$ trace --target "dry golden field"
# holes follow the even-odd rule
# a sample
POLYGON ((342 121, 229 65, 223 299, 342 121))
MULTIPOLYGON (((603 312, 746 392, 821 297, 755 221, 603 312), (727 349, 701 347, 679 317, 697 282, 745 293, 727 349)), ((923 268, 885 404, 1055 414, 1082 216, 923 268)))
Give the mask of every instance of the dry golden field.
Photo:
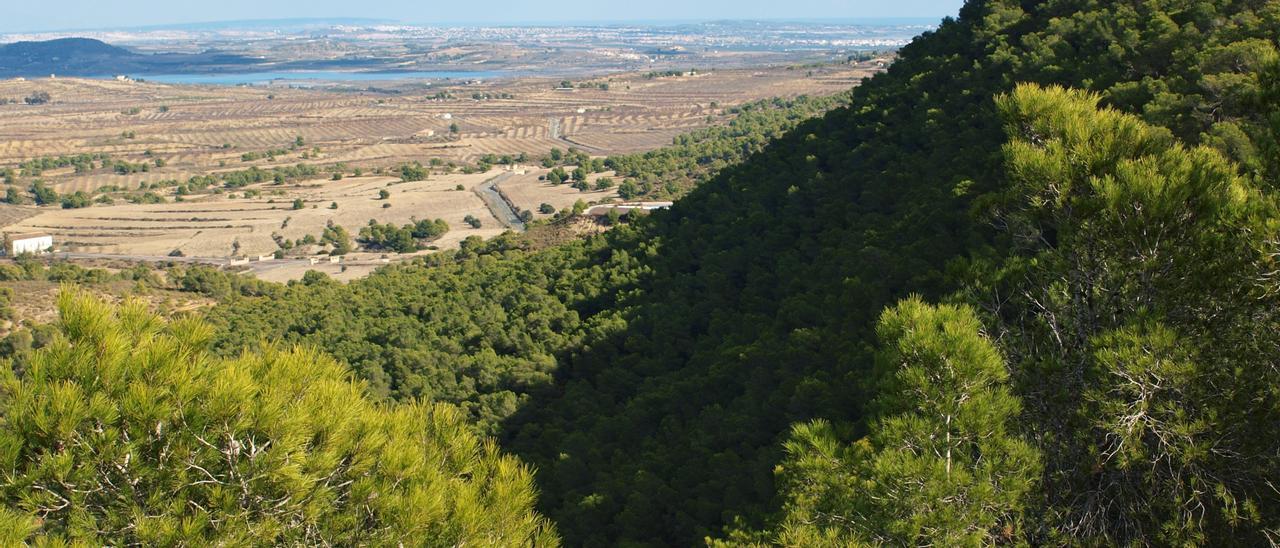
MULTIPOLYGON (((533 212, 536 219, 548 218, 552 215, 539 213, 539 206, 544 203, 550 204, 557 210, 570 208, 579 200, 591 203, 606 201, 617 196, 615 191, 579 191, 566 184, 562 185, 554 185, 538 179, 545 171, 539 170, 532 170, 524 175, 516 175, 502 182, 500 188, 502 192, 516 207, 533 212)), ((601 177, 613 177, 612 171, 588 176, 588 183, 592 184, 601 177)))
MULTIPOLYGON (((192 176, 305 163, 321 167, 345 164, 348 176, 335 182, 324 177, 281 185, 263 183, 239 189, 197 193, 176 202, 172 187, 154 189, 167 203, 133 204, 121 200, 80 209, 0 205, 0 226, 5 233, 44 232, 53 234, 60 250, 78 252, 161 257, 177 249, 188 257, 227 258, 237 249, 242 256, 268 255, 278 248, 273 236, 294 239, 320 234, 327 222, 339 223, 354 235, 371 219, 402 224, 414 219, 443 218, 451 229, 436 245, 445 249, 472 235, 491 237, 504 229, 473 189, 496 174, 465 174, 447 164, 468 165, 488 154, 539 158, 554 147, 578 149, 597 157, 667 146, 675 135, 729 120, 726 108, 763 98, 831 94, 846 90, 872 71, 872 67, 834 66, 811 69, 724 70, 693 76, 647 79, 640 75, 616 75, 590 81, 609 86, 560 90, 548 79, 463 84, 434 88, 402 88, 400 93, 353 92, 281 87, 188 86, 62 78, 0 81, 0 99, 18 99, 42 90, 53 98, 47 105, 0 104, 0 171, 40 157, 104 153, 114 160, 150 164, 148 172, 118 174, 104 168, 77 174, 71 167, 47 170, 38 176, 59 193, 92 192, 108 185, 128 190, 163 180, 185 181, 192 176), (428 181, 400 183, 398 176, 372 176, 377 169, 440 160, 428 181), (243 156, 272 150, 285 150, 275 157, 244 161, 243 156), (479 230, 462 222, 468 214, 482 220, 479 230), (377 199, 382 189, 392 192, 387 201, 377 199), (302 199, 305 207, 294 211, 293 200, 302 199), (350 176, 356 167, 366 176, 350 176), (246 189, 261 194, 246 198, 246 189)), ((564 209, 580 199, 594 203, 612 198, 611 192, 582 192, 537 181, 545 170, 526 165, 527 173, 506 177, 499 190, 518 207, 536 212, 542 202, 564 209)), ((359 256, 350 266, 324 265, 348 278, 373 268, 380 257, 368 257, 368 268, 358 268, 359 256)), ((287 279, 305 272, 276 267, 254 271, 267 279, 287 279)))
MULTIPOLYGON (((140 160, 147 150, 168 163, 165 169, 147 174, 58 177, 59 190, 92 189, 95 185, 132 183, 271 163, 267 161, 241 162, 241 154, 289 147, 298 136, 322 150, 318 163, 344 162, 365 166, 392 165, 406 159, 440 158, 460 162, 472 161, 485 154, 543 154, 553 147, 576 146, 594 154, 611 154, 651 149, 668 144, 673 136, 716 122, 725 108, 759 99, 845 91, 872 69, 840 66, 815 69, 724 70, 687 77, 648 79, 635 75, 600 78, 592 82, 608 83, 609 89, 554 90, 554 82, 545 79, 465 85, 398 94, 335 92, 277 87, 193 86, 60 78, 0 81, 0 98, 19 99, 37 91, 47 91, 54 100, 46 106, 0 105, 0 165, 13 165, 36 157, 105 152, 115 158, 140 160), (472 100, 475 94, 509 94, 509 99, 472 100), (448 100, 433 98, 440 90, 454 96, 448 100), (450 136, 450 124, 457 124, 460 133, 450 136)), ((297 153, 276 158, 275 164, 300 161, 297 153)))
MULTIPOLYGON (((52 232, 61 250, 125 255, 164 256, 177 249, 189 257, 231 257, 235 243, 239 243, 239 254, 250 257, 271 254, 277 247, 272 234, 296 241, 308 235, 319 236, 330 221, 355 233, 371 219, 384 223, 406 224, 412 219, 446 219, 452 229, 437 244, 446 248, 471 235, 489 237, 502 233, 503 227, 472 190, 492 174, 453 174, 433 177, 426 181, 403 183, 392 177, 362 177, 285 186, 284 196, 262 196, 248 199, 227 197, 233 194, 242 197, 244 192, 192 197, 185 201, 156 204, 122 204, 75 209, 43 208, 38 214, 6 227, 7 232, 52 232), (482 219, 482 228, 474 229, 462 222, 467 214, 482 219), (384 188, 392 194, 387 200, 380 200, 377 193, 384 188), (302 199, 305 207, 294 211, 293 200, 302 199), (454 190, 461 183, 463 191, 454 190)), ((268 188, 265 183, 243 189, 268 188)))

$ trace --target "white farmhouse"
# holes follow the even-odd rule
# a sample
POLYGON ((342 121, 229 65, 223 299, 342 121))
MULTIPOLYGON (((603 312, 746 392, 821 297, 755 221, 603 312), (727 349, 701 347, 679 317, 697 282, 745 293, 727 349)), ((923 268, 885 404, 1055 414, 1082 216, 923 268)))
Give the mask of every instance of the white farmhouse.
POLYGON ((6 251, 12 256, 16 256, 25 253, 37 254, 52 251, 53 247, 53 236, 46 234, 40 234, 33 233, 29 234, 18 234, 7 236, 8 244, 6 251))

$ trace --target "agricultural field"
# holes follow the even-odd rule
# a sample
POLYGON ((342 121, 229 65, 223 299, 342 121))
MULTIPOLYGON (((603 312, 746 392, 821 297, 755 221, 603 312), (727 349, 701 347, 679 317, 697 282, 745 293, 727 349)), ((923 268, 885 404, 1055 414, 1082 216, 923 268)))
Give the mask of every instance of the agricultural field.
POLYGON ((413 219, 445 219, 452 229, 438 243, 447 247, 470 235, 488 237, 501 233, 504 228, 472 190, 490 175, 484 174, 436 176, 426 181, 403 183, 391 177, 346 178, 340 181, 317 181, 292 185, 251 198, 243 198, 244 192, 268 188, 270 183, 249 186, 238 192, 196 197, 184 201, 153 204, 123 204, 75 209, 48 208, 5 229, 17 232, 47 232, 59 237, 60 249, 122 255, 165 256, 176 250, 188 257, 227 257, 235 254, 249 257, 272 254, 278 247, 273 235, 297 241, 308 235, 319 236, 329 222, 355 232, 372 218, 382 223, 406 224, 413 219), (482 227, 475 230, 461 221, 468 214, 481 219, 482 227), (380 190, 387 190, 391 197, 379 199, 380 190), (296 209, 296 200, 301 200, 302 208, 296 209))
MULTIPOLYGON (((477 186, 505 172, 499 191, 513 205, 544 219, 543 203, 561 211, 580 201, 600 204, 617 198, 612 190, 595 190, 594 181, 611 173, 592 173, 586 191, 545 182, 541 161, 552 149, 577 150, 594 158, 651 150, 670 144, 674 136, 732 120, 734 106, 767 98, 838 94, 878 69, 875 62, 814 67, 726 70, 661 77, 627 74, 570 82, 541 78, 393 88, 359 92, 279 86, 189 86, 130 81, 53 78, 0 81, 0 99, 13 98, 20 104, 0 104, 0 171, 13 170, 11 187, 25 194, 37 179, 64 198, 80 191, 91 202, 68 207, 0 204, 0 225, 6 233, 44 232, 54 235, 59 251, 147 259, 177 255, 221 261, 274 254, 282 240, 298 241, 309 235, 318 238, 328 224, 339 225, 354 235, 371 220, 399 225, 425 219, 442 219, 450 229, 429 248, 453 248, 468 236, 492 237, 508 229, 480 197, 477 186), (249 170, 262 170, 243 186, 185 185, 193 177, 223 178, 249 170), (421 165, 427 180, 404 182, 398 171, 403 165, 421 165), (87 161, 30 167, 33 160, 84 155, 87 161), (309 166, 303 174, 271 180, 272 169, 309 166), (19 99, 42 91, 50 96, 48 104, 26 105, 19 99)), ((385 253, 356 253, 340 264, 311 265, 292 260, 250 267, 260 278, 280 280, 298 278, 308 269, 333 270, 340 279, 363 275, 388 259, 385 253)), ((322 249, 298 247, 287 260, 322 249)))
MULTIPOLYGON (((500 186, 503 195, 513 204, 520 209, 532 212, 535 219, 549 218, 553 214, 540 212, 540 205, 549 204, 557 211, 573 207, 576 202, 580 200, 590 203, 606 202, 617 196, 613 189, 580 191, 568 185, 553 185, 541 180, 544 170, 533 170, 523 175, 517 174, 503 181, 500 186)), ((594 183, 603 178, 612 178, 612 172, 589 175, 587 180, 588 186, 594 188, 594 183)))

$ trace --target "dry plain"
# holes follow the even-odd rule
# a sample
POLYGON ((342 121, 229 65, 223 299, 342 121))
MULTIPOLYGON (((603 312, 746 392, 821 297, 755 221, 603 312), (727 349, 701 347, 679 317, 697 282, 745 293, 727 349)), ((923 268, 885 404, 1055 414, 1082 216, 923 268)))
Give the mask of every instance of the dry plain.
MULTIPOLYGON (((876 69, 873 64, 725 71, 650 79, 638 74, 617 75, 578 82, 582 87, 558 89, 558 80, 535 79, 408 86, 393 90, 359 92, 272 86, 187 86, 125 81, 51 78, 0 81, 0 99, 19 99, 41 90, 53 99, 46 105, 0 104, 0 171, 36 158, 80 154, 106 154, 113 160, 148 165, 148 171, 122 174, 101 167, 82 174, 69 167, 47 170, 37 176, 60 193, 118 188, 114 202, 76 209, 2 205, 0 213, 4 233, 50 232, 62 251, 162 257, 176 250, 190 258, 269 255, 277 248, 276 240, 318 236, 329 221, 347 228, 353 235, 371 219, 402 224, 414 219, 445 219, 451 230, 435 246, 449 248, 469 236, 491 237, 505 229, 473 189, 497 173, 464 173, 462 169, 489 155, 529 158, 521 174, 506 177, 500 190, 520 208, 535 211, 542 202, 564 209, 578 200, 600 202, 614 199, 611 191, 583 192, 537 180, 545 171, 533 164, 552 148, 576 148, 596 157, 650 150, 669 144, 675 135, 732 120, 731 107, 764 98, 843 92, 876 69), (316 166, 326 171, 312 180, 195 192, 176 202, 172 186, 153 189, 165 203, 130 203, 118 198, 147 184, 196 176, 301 164, 316 166), (428 165, 436 163, 427 181, 402 182, 388 170, 412 161, 428 165), (331 181, 328 169, 338 165, 346 177, 331 181), (481 220, 480 229, 462 222, 467 215, 481 220), (379 200, 380 189, 391 195, 379 200)), ((298 277, 306 269, 272 268, 258 273, 271 280, 298 277)), ((337 269, 346 277, 362 274, 365 269, 337 269)), ((35 177, 20 177, 16 185, 25 189, 35 177)))

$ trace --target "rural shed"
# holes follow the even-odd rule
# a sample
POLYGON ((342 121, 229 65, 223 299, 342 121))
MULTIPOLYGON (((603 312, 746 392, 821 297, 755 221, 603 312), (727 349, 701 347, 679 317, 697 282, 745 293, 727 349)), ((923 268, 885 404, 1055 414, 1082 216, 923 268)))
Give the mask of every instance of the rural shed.
POLYGON ((53 239, 51 235, 39 233, 29 233, 27 234, 18 234, 6 235, 6 239, 7 243, 5 251, 11 256, 16 256, 25 253, 35 254, 52 251, 53 247, 53 239))

